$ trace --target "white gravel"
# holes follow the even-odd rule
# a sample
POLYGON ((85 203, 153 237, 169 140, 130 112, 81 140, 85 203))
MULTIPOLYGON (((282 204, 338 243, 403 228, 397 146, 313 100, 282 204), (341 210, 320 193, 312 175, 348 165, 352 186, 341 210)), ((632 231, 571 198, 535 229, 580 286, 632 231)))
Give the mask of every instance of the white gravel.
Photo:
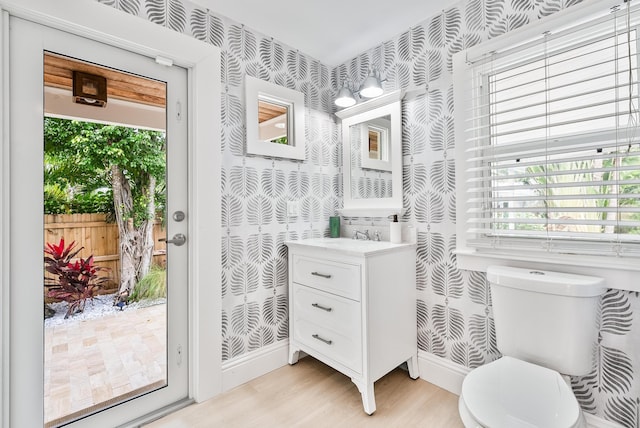
MULTIPOLYGON (((114 294, 102 295, 97 296, 92 299, 88 299, 85 305, 84 312, 74 314, 70 315, 68 319, 64 319, 68 306, 66 302, 51 303, 49 306, 56 311, 53 317, 44 320, 45 328, 73 323, 80 321, 88 320, 98 318, 108 314, 112 314, 120 312, 120 308, 113 305, 115 293, 114 294)), ((161 298, 157 299, 152 299, 129 303, 123 307, 123 311, 135 310, 138 308, 146 307, 166 303, 166 298, 161 298)))

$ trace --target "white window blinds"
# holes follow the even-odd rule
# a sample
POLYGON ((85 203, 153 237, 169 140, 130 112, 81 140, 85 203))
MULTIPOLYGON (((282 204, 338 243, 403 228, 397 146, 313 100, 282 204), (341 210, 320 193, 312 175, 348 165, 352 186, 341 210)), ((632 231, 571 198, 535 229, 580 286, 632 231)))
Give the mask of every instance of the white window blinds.
POLYGON ((466 196, 467 246, 510 250, 519 248, 575 254, 640 255, 640 133, 638 129, 638 65, 640 12, 637 7, 624 4, 603 16, 540 36, 537 40, 487 55, 468 64, 467 102, 455 109, 465 108, 466 196))

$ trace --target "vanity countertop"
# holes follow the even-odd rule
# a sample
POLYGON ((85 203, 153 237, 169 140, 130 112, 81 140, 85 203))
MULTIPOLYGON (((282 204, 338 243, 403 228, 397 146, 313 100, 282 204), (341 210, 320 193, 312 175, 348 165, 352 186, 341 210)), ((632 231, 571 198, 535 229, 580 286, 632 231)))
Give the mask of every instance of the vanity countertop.
POLYGON ((416 248, 416 244, 410 243, 393 244, 387 241, 358 240, 347 238, 310 238, 312 239, 294 240, 286 241, 283 243, 289 247, 296 246, 302 248, 312 248, 320 250, 334 251, 338 251, 344 254, 359 256, 364 256, 384 253, 400 249, 416 248))

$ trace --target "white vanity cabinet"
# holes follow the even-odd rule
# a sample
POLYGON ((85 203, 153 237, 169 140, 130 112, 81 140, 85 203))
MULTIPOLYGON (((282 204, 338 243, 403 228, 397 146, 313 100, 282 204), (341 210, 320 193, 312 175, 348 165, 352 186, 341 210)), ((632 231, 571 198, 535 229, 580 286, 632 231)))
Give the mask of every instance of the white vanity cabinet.
POLYGON ((361 393, 365 412, 371 414, 375 411, 374 382, 404 362, 408 364, 409 376, 414 379, 419 378, 417 358, 416 285, 416 246, 412 244, 392 244, 388 242, 360 241, 343 238, 320 238, 285 242, 289 249, 289 364, 296 364, 300 350, 350 377, 361 393))

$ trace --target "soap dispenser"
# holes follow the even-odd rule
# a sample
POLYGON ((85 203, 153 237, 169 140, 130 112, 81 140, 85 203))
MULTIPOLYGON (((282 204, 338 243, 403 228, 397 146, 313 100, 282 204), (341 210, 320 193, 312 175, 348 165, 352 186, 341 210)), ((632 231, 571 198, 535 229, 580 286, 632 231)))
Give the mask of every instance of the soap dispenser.
POLYGON ((398 244, 402 242, 401 224, 398 221, 398 214, 394 214, 388 217, 392 219, 390 223, 390 242, 393 243, 398 244))

